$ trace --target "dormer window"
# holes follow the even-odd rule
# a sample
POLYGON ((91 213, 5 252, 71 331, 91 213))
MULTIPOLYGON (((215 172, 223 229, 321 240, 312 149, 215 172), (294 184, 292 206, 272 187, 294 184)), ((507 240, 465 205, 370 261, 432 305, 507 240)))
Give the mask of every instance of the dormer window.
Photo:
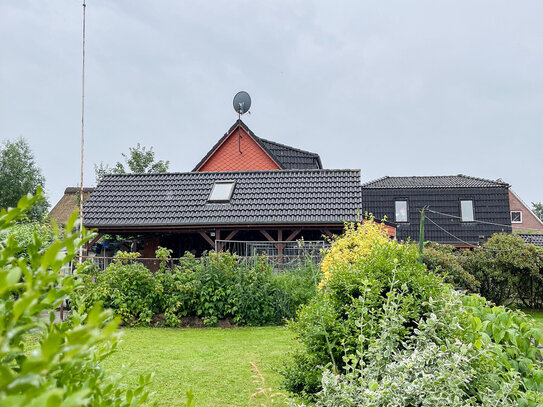
POLYGON ((215 181, 207 202, 229 202, 232 196, 233 191, 235 186, 235 181, 215 181))

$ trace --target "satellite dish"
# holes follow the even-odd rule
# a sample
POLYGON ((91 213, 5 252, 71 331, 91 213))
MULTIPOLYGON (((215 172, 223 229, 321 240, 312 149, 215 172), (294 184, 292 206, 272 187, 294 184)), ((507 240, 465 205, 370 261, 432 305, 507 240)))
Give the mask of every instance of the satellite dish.
POLYGON ((248 112, 251 106, 251 100, 250 96, 247 92, 243 91, 239 91, 235 96, 233 100, 233 106, 235 111, 240 115, 241 115, 248 112))

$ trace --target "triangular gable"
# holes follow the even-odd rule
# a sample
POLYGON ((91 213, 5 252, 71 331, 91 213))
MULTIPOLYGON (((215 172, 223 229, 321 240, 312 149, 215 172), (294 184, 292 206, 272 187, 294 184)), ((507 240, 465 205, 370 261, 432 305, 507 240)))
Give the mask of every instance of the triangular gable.
POLYGON ((244 171, 267 170, 279 170, 283 168, 277 160, 241 120, 238 120, 231 128, 208 153, 193 170, 198 172, 219 171, 244 171))

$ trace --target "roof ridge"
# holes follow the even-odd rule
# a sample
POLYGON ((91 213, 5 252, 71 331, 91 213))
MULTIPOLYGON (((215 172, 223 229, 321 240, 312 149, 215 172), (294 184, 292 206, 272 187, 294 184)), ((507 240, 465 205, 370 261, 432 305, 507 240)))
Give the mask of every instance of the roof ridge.
POLYGON ((149 173, 128 173, 118 174, 112 173, 106 174, 102 177, 123 176, 121 177, 132 176, 156 176, 179 175, 212 174, 230 174, 263 173, 288 173, 301 172, 305 173, 314 172, 361 172, 361 169, 322 169, 324 168, 316 169, 310 168, 312 169, 291 169, 269 170, 255 170, 233 171, 197 171, 175 172, 149 173))
POLYGON ((256 136, 254 136, 260 139, 262 141, 273 144, 290 149, 295 151, 304 153, 309 154, 315 156, 319 156, 319 154, 317 153, 312 152, 294 147, 281 143, 256 136))
MULTIPOLYGON (((498 187, 505 187, 509 188, 511 185, 501 180, 502 179, 494 180, 488 179, 461 174, 455 175, 414 175, 392 176, 386 176, 375 179, 367 182, 362 185, 364 187, 370 187, 383 181, 388 179, 392 181, 397 180, 420 180, 424 179, 428 180, 459 179, 470 180, 483 182, 498 187)), ((431 185, 424 185, 427 187, 431 187, 431 185)), ((487 184, 486 187, 490 187, 487 184)))
POLYGON ((369 181, 361 185, 363 186, 363 187, 377 182, 381 181, 385 179, 390 178, 390 176, 382 176, 382 177, 369 181))

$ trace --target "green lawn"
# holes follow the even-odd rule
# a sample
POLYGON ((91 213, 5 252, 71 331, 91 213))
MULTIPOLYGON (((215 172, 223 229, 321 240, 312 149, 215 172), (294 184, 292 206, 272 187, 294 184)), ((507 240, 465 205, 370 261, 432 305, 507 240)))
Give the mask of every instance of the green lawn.
POLYGON ((543 327, 543 311, 527 310, 525 308, 524 312, 534 318, 534 319, 537 323, 543 327))
MULTIPOLYGON (((120 372, 123 365, 132 364, 132 369, 136 374, 154 372, 154 378, 151 389, 155 393, 151 400, 157 401, 160 406, 178 405, 186 401, 185 392, 192 388, 197 406, 240 406, 261 405, 264 400, 259 397, 251 399, 251 395, 262 385, 253 383, 252 372, 250 362, 255 363, 265 378, 266 387, 272 388, 274 392, 279 391, 280 376, 277 372, 290 351, 297 346, 292 334, 285 327, 262 327, 264 328, 206 329, 173 329, 151 328, 123 329, 123 341, 116 352, 105 361, 104 367, 111 371, 120 372)), ((134 384, 137 379, 133 376, 134 384)))

